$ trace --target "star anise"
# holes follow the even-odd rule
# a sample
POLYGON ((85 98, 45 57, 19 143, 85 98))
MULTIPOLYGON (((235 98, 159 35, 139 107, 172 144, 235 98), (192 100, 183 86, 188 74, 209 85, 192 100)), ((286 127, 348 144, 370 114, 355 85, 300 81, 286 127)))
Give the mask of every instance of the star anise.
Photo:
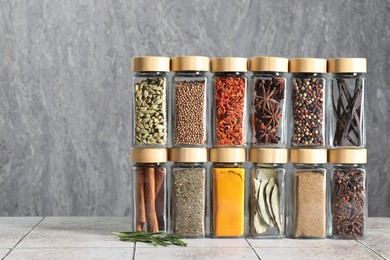
POLYGON ((265 127, 263 123, 260 127, 260 129, 258 139, 259 143, 265 143, 263 144, 272 143, 277 143, 280 139, 276 134, 278 128, 276 127, 266 126, 265 127))
POLYGON ((281 111, 279 107, 275 105, 276 106, 273 106, 269 109, 265 109, 264 111, 265 113, 263 117, 263 118, 267 120, 269 122, 265 125, 267 126, 271 126, 270 125, 277 128, 279 124, 279 120, 282 116, 283 115, 279 112, 281 111))
POLYGON ((275 89, 272 89, 272 91, 269 87, 266 91, 265 86, 265 84, 260 84, 261 88, 261 92, 259 97, 259 95, 255 95, 255 99, 259 101, 255 104, 255 110, 257 107, 257 109, 261 108, 264 112, 264 109, 268 108, 269 110, 272 106, 277 105, 278 105, 278 101, 277 101, 271 97, 274 95, 275 89))
POLYGON ((284 82, 286 82, 280 78, 274 78, 273 81, 273 85, 276 90, 274 94, 274 98, 278 100, 279 101, 283 99, 284 99, 284 90, 285 86, 284 82))

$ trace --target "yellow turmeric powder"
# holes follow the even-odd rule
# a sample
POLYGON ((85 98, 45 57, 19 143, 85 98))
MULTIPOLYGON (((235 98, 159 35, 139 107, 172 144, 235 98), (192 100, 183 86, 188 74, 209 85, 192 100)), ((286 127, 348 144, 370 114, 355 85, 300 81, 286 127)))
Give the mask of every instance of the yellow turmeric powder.
POLYGON ((244 233, 244 198, 245 176, 244 168, 213 168, 213 227, 214 235, 218 237, 227 237, 242 236, 244 233))

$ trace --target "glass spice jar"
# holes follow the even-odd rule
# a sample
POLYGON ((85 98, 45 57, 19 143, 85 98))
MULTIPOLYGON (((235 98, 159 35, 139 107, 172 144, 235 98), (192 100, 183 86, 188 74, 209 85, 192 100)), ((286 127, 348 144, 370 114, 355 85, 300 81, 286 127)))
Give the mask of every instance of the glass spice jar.
POLYGON ((166 148, 134 148, 131 152, 131 160, 133 164, 133 209, 134 230, 138 232, 152 232, 167 231, 167 181, 166 183, 167 169, 166 163, 168 160, 168 153, 166 148))
POLYGON ((291 180, 292 184, 292 225, 291 230, 293 238, 326 238, 327 234, 327 175, 327 171, 324 165, 327 163, 327 149, 290 149, 290 161, 293 165, 291 180))
POLYGON ((249 161, 253 163, 251 170, 251 179, 250 212, 250 227, 249 231, 252 238, 283 238, 285 235, 285 216, 284 212, 285 204, 285 184, 286 164, 288 161, 288 150, 279 148, 275 149, 271 148, 251 148, 249 152, 249 161))
POLYGON ((207 192, 206 188, 207 178, 207 165, 208 157, 207 148, 170 148, 170 159, 173 163, 171 172, 171 176, 170 223, 170 230, 172 234, 184 237, 205 237, 206 233, 206 225, 205 227, 207 192))
POLYGON ((210 148, 210 161, 212 162, 211 193, 211 237, 242 237, 245 233, 245 212, 246 208, 245 189, 245 168, 244 163, 246 160, 246 152, 245 148, 210 148))
POLYGON ((329 116, 330 132, 330 147, 350 146, 356 148, 366 148, 365 110, 365 86, 367 83, 365 75, 366 71, 366 59, 362 58, 338 58, 336 59, 328 59, 328 72, 332 74, 330 92, 332 107, 332 112, 329 116))
POLYGON ((132 70, 134 73, 132 80, 132 92, 133 130, 132 147, 162 147, 160 148, 168 147, 168 125, 167 101, 167 92, 168 78, 167 74, 170 70, 170 59, 167 57, 143 56, 132 58, 132 70))
POLYGON ((211 59, 211 70, 214 74, 212 79, 213 85, 213 106, 212 129, 212 141, 213 147, 246 147, 247 143, 247 107, 248 98, 247 97, 247 79, 245 75, 248 68, 248 62, 247 58, 229 57, 223 58, 215 58, 211 59))
POLYGON ((252 57, 250 60, 250 69, 253 73, 251 79, 252 83, 252 100, 250 110, 251 132, 251 147, 278 147, 283 148, 287 146, 287 110, 288 112, 287 94, 288 88, 286 88, 287 82, 286 74, 288 71, 288 59, 279 57, 252 57))
POLYGON ((331 215, 332 237, 343 239, 361 239, 366 237, 367 233, 367 214, 368 210, 367 191, 367 173, 364 165, 367 163, 367 149, 336 149, 334 150, 329 150, 329 158, 328 162, 333 163, 331 174, 331 215))
POLYGON ((173 147, 183 147, 196 146, 207 147, 208 144, 207 127, 209 115, 208 114, 208 94, 209 90, 208 85, 208 77, 206 73, 209 71, 209 58, 201 56, 179 56, 171 59, 171 69, 174 73, 172 80, 173 90, 172 107, 173 121, 172 142, 173 147))
POLYGON ((291 147, 298 148, 307 147, 311 148, 318 147, 326 147, 326 128, 325 119, 327 87, 327 78, 325 74, 327 71, 327 63, 326 59, 310 58, 299 58, 289 60, 289 70, 292 75, 292 126, 291 147))

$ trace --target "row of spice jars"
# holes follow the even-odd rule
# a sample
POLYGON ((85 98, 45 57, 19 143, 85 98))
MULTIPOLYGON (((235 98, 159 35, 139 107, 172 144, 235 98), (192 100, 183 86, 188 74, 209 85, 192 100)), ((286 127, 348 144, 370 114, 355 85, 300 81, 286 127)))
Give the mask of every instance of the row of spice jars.
POLYGON ((249 169, 246 164, 246 148, 213 148, 209 150, 209 156, 206 148, 171 148, 169 158, 173 163, 172 167, 167 166, 168 150, 161 148, 137 148, 132 150, 134 194, 134 230, 151 232, 165 231, 185 237, 205 237, 210 231, 211 237, 238 237, 247 236, 255 238, 282 238, 287 235, 296 238, 324 238, 330 235, 335 238, 362 238, 366 236, 367 222, 367 177, 364 165, 366 161, 366 149, 291 149, 288 160, 288 149, 260 148, 249 149, 249 161, 253 163, 249 169), (208 175, 208 160, 212 162, 210 175, 208 175), (208 216, 211 224, 207 225, 208 216), (288 161, 293 164, 290 169, 288 161), (325 163, 332 163, 330 167, 325 163), (171 172, 167 174, 169 168, 171 172))
POLYGON ((248 59, 235 57, 209 59, 201 56, 157 57, 146 56, 132 58, 132 68, 134 72, 132 92, 133 124, 133 147, 208 147, 211 133, 212 147, 258 147, 274 147, 285 148, 290 146, 294 148, 333 147, 351 146, 366 147, 364 110, 366 60, 359 58, 324 59, 310 58, 289 59, 277 57, 251 57, 248 70, 252 71, 250 91, 247 84, 248 59), (170 78, 167 73, 171 71, 175 72, 172 78, 172 88, 168 87, 170 78), (212 81, 212 89, 208 87, 210 69, 213 74, 212 81), (291 88, 289 87, 290 76, 291 72, 291 88))

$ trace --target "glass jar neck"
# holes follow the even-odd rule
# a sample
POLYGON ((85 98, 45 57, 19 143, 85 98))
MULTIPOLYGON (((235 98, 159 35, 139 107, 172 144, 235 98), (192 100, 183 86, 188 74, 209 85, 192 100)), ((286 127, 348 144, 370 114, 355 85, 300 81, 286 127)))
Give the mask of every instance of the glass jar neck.
POLYGON ((253 77, 281 77, 285 76, 285 73, 281 72, 274 72, 258 71, 253 71, 252 74, 253 72, 253 77))
POLYGON ((333 167, 336 168, 363 168, 365 167, 364 164, 356 163, 347 164, 343 164, 339 163, 341 164, 333 164, 333 167))
POLYGON ((162 72, 158 71, 154 72, 153 71, 149 71, 145 72, 143 71, 141 72, 136 72, 135 75, 137 77, 165 77, 167 76, 167 72, 162 72))
POLYGON ((276 168, 281 168, 285 165, 278 163, 272 163, 274 164, 266 163, 254 163, 254 167, 257 168, 271 168, 269 169, 276 168))
POLYGON ((174 74, 174 76, 179 77, 202 77, 206 76, 207 71, 175 71, 174 74))
POLYGON ((292 77, 297 78, 302 78, 315 77, 319 77, 323 78, 325 77, 325 73, 319 73, 311 72, 309 73, 292 73, 292 77))
POLYGON ((323 168, 325 164, 319 163, 313 164, 301 163, 300 163, 293 164, 294 167, 298 169, 304 168, 305 169, 312 169, 323 168))
POLYGON ((244 167, 244 163, 242 162, 233 162, 229 163, 221 162, 213 162, 213 168, 242 168, 244 167))
POLYGON ((167 164, 165 163, 134 163, 134 167, 151 167, 149 168, 154 167, 163 167, 167 164))
POLYGON ((205 162, 174 162, 172 167, 181 168, 199 168, 207 166, 205 162))
POLYGON ((215 72, 214 75, 214 77, 245 77, 245 72, 215 72))
POLYGON ((332 76, 337 77, 352 78, 361 77, 365 75, 365 73, 357 73, 351 72, 353 73, 332 73, 332 76))

